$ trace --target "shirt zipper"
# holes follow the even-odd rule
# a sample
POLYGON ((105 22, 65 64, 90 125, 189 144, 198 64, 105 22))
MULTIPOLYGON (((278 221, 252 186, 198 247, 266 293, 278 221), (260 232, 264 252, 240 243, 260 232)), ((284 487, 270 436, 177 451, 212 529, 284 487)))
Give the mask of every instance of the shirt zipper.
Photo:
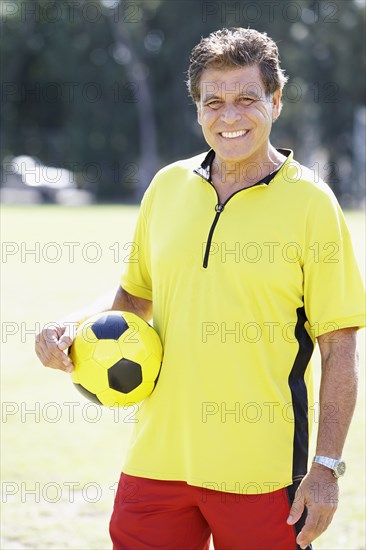
POLYGON ((216 225, 221 214, 224 209, 225 203, 223 204, 218 203, 215 207, 216 213, 214 220, 209 231, 205 252, 203 263, 203 267, 207 269, 209 254, 212 238, 214 231, 216 225))
MULTIPOLYGON (((267 185, 264 183, 258 183, 254 185, 246 188, 240 189, 228 197, 228 199, 223 203, 218 202, 215 207, 216 213, 214 219, 210 228, 207 240, 206 246, 203 263, 203 268, 208 268, 208 262, 212 239, 215 228, 218 222, 220 216, 229 200, 238 193, 259 185, 267 185)), ((217 192, 215 188, 210 181, 203 177, 215 190, 216 194, 219 200, 217 192)))
POLYGON ((218 201, 215 207, 216 213, 214 219, 210 228, 206 245, 205 253, 203 263, 203 267, 207 269, 208 263, 209 255, 213 234, 219 218, 229 200, 239 192, 244 191, 253 187, 267 185, 277 174, 281 170, 283 166, 287 161, 287 158, 276 170, 267 176, 261 181, 249 187, 240 189, 231 195, 224 203, 220 203, 218 194, 216 189, 210 180, 197 170, 199 169, 194 170, 194 174, 195 173, 210 184, 213 188, 215 190, 218 201))

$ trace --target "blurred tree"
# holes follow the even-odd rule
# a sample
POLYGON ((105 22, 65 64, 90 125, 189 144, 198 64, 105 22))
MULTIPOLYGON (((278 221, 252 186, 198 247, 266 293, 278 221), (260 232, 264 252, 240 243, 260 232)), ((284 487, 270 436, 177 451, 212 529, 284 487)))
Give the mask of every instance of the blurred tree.
POLYGON ((108 17, 114 39, 114 48, 115 54, 125 67, 126 73, 130 83, 132 96, 134 97, 138 120, 139 128, 139 132, 140 154, 137 173, 138 173, 136 192, 137 199, 141 197, 146 187, 146 182, 150 181, 156 172, 159 164, 157 150, 157 143, 155 117, 153 106, 153 100, 149 83, 148 70, 147 66, 143 63, 131 37, 128 26, 124 20, 124 12, 127 8, 128 4, 124 2, 117 2, 113 9, 117 9, 112 16, 108 17))

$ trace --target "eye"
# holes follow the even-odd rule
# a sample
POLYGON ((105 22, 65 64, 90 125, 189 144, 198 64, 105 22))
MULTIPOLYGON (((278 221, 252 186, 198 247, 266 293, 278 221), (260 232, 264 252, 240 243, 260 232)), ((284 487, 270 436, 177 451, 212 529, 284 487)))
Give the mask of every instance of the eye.
POLYGON ((208 102, 205 105, 213 109, 215 109, 219 108, 222 103, 220 100, 212 100, 208 102))
POLYGON ((248 106, 255 102, 256 100, 255 98, 247 97, 241 97, 240 100, 240 104, 245 105, 243 106, 248 106))

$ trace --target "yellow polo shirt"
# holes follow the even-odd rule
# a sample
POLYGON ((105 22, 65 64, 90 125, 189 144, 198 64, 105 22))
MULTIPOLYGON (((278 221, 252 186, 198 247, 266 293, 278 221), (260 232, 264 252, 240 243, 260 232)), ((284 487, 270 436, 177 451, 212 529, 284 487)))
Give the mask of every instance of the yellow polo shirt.
POLYGON ((340 328, 364 326, 363 287, 343 215, 333 193, 324 182, 316 182, 312 172, 294 160, 292 151, 280 150, 288 158, 273 178, 237 192, 221 206, 210 180, 210 166, 215 153, 211 152, 172 164, 159 171, 144 195, 134 238, 134 252, 122 277, 121 286, 130 294, 153 301, 153 323, 163 342, 164 358, 156 389, 139 407, 134 431, 123 471, 131 475, 164 480, 182 480, 192 485, 236 493, 270 492, 291 484, 306 474, 310 425, 308 407, 311 391, 310 361, 317 336, 340 328))

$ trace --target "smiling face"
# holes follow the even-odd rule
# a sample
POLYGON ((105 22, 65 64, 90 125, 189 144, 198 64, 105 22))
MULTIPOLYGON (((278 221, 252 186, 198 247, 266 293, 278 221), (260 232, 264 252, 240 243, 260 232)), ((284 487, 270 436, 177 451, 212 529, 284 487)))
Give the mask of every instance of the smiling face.
POLYGON ((270 161, 270 146, 269 137, 273 121, 279 116, 281 108, 280 102, 281 90, 277 90, 272 96, 266 96, 259 67, 256 65, 223 70, 214 68, 208 68, 203 72, 201 80, 201 97, 197 105, 199 123, 206 141, 215 152, 217 161, 230 164, 239 162, 244 164, 255 163, 262 164, 270 161))

